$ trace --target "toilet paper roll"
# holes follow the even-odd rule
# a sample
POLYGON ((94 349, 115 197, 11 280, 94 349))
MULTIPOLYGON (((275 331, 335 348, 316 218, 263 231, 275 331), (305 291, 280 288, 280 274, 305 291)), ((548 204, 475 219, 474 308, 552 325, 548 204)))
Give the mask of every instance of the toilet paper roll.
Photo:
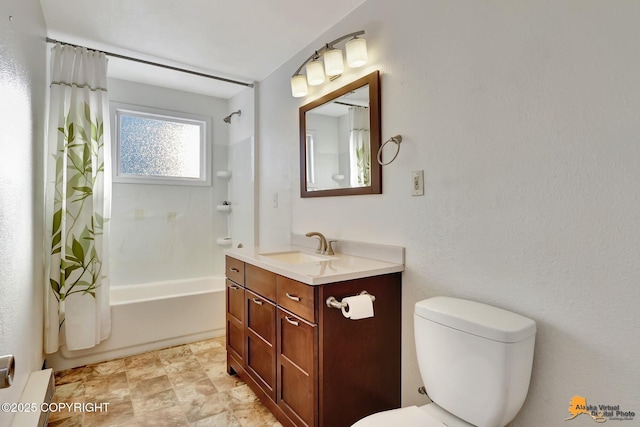
POLYGON ((374 317, 373 302, 370 296, 366 294, 363 295, 360 295, 342 298, 342 302, 349 305, 345 308, 341 309, 343 316, 352 320, 355 320, 374 317))

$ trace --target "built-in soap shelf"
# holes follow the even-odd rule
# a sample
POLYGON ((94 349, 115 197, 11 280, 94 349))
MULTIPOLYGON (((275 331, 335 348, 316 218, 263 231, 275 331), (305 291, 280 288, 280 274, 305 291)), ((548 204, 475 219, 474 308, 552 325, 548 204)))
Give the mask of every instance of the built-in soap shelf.
MULTIPOLYGON (((220 204, 215 205, 218 212, 222 212, 231 213, 231 205, 229 201, 225 200, 220 204)), ((231 237, 221 237, 216 239, 216 244, 223 247, 232 247, 232 241, 231 237)), ((221 170, 216 172, 217 177, 228 181, 232 176, 232 172, 229 170, 221 170)))
POLYGON ((229 237, 221 237, 223 238, 218 238, 216 239, 216 243, 220 246, 231 246, 232 244, 232 239, 229 237))

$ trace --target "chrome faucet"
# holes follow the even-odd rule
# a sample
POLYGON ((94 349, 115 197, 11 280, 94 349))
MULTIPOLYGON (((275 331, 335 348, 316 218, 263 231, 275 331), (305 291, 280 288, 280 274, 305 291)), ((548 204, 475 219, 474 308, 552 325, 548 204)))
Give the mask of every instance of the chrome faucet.
POLYGON ((327 246, 327 241, 324 235, 319 232, 308 232, 310 233, 306 233, 306 237, 318 237, 319 241, 319 244, 317 250, 316 248, 316 253, 322 254, 326 254, 328 245, 327 246))

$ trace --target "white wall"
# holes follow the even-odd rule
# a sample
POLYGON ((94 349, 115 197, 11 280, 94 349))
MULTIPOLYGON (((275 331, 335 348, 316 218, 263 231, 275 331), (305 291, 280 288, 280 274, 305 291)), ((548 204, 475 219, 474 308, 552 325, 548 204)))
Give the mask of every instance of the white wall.
POLYGON ((425 2, 370 0, 261 82, 259 98, 260 170, 260 244, 288 243, 289 234, 318 230, 333 237, 406 246, 407 257, 403 283, 403 405, 426 402, 415 390, 421 383, 414 351, 412 308, 416 301, 434 295, 452 295, 492 304, 536 319, 538 328, 533 374, 528 398, 514 426, 562 425, 572 395, 585 396, 589 404, 611 404, 640 414, 640 310, 640 242, 638 180, 640 120, 640 2, 581 0, 545 2, 526 0, 516 2, 443 0, 425 2), (383 140, 400 133, 404 138, 398 160, 383 169, 383 195, 299 199, 298 107, 328 91, 374 70, 381 70, 383 140), (371 61, 363 70, 351 71, 302 100, 290 97, 289 77, 313 49, 338 36, 364 28, 371 61), (426 196, 410 196, 410 172, 414 170, 425 170, 426 196), (281 196, 276 209, 270 203, 274 192, 281 196))
MULTIPOLYGON (((216 211, 216 206, 227 199, 227 184, 212 177, 212 187, 181 186, 113 183, 110 254, 111 260, 112 282, 114 286, 221 274, 224 270, 223 247, 216 245, 216 238, 228 236, 228 214, 216 211)), ((228 127, 222 120, 228 113, 228 101, 224 99, 115 79, 109 79, 109 100, 212 117, 212 139, 213 173, 227 168, 228 144, 228 127)))
MULTIPOLYGON (((43 361, 42 328, 43 269, 42 264, 42 234, 43 148, 46 67, 45 24, 40 5, 37 0, 14 1, 0 0, 0 93, 0 158, 0 355, 14 354, 16 362, 16 372, 13 386, 0 390, 0 404, 19 401, 29 373, 40 369, 43 361)), ((13 413, 0 411, 0 425, 9 425, 13 413)))

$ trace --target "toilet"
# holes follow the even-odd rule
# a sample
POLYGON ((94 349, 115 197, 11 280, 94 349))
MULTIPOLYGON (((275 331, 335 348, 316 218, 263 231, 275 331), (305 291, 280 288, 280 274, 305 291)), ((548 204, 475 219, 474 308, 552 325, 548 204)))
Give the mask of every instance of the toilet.
POLYGON ((533 320, 499 308, 463 299, 438 296, 420 301, 415 305, 414 326, 417 357, 421 376, 427 393, 432 402, 420 407, 414 406, 386 411, 370 415, 356 422, 352 427, 386 427, 390 426, 417 427, 503 427, 513 420, 521 408, 528 392, 533 359, 536 325, 533 320))

